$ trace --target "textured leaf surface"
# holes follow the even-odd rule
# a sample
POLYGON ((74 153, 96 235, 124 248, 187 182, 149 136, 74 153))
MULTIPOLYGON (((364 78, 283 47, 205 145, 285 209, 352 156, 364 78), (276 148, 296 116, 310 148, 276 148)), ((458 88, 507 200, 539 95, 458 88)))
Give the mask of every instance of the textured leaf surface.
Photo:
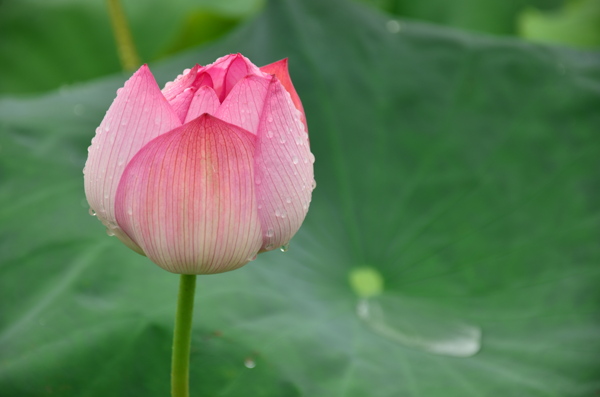
MULTIPOLYGON (((258 65, 290 57, 290 73, 306 110, 318 184, 308 217, 287 253, 267 253, 238 271, 199 278, 196 305, 191 387, 198 395, 217 396, 509 396, 590 396, 600 391, 599 340, 600 223, 599 196, 600 57, 597 53, 568 51, 505 40, 493 40, 402 21, 392 34, 386 17, 342 1, 273 1, 263 14, 224 41, 153 67, 163 83, 197 62, 205 64, 228 52, 242 52, 258 65), (461 356, 451 350, 476 342, 481 331, 481 347, 461 356)), ((89 141, 124 78, 120 77, 30 100, 0 101, 0 395, 12 396, 161 396, 168 395, 169 358, 177 279, 105 235, 101 224, 87 214, 81 173, 89 141)))

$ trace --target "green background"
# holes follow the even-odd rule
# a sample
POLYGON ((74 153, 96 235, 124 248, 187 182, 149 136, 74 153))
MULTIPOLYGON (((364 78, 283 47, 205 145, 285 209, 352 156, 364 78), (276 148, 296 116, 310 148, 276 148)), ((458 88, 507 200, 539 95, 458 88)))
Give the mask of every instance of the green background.
MULTIPOLYGON (((221 38, 176 55, 167 56, 185 26, 153 26, 151 17, 132 18, 133 32, 172 32, 161 42, 137 33, 143 59, 166 58, 150 65, 161 86, 195 63, 206 64, 227 53, 240 51, 259 66, 289 56, 291 76, 305 106, 318 184, 308 217, 286 253, 268 252, 244 268, 225 274, 199 277, 193 335, 191 387, 193 396, 427 397, 502 396, 594 396, 600 392, 600 175, 600 52, 535 44, 515 38, 484 35, 402 19, 364 5, 341 0, 273 0, 263 8, 257 3, 239 3, 240 14, 214 9, 216 14, 243 21, 221 38)), ((89 36, 73 34, 51 14, 39 14, 64 31, 63 54, 48 42, 39 42, 46 54, 2 37, 0 54, 23 66, 2 73, 0 108, 0 396, 168 396, 170 352, 178 277, 164 271, 105 234, 99 221, 87 214, 82 171, 92 134, 127 75, 120 73, 68 87, 63 84, 104 75, 120 68, 113 48, 94 47, 89 36)), ((82 25, 80 14, 69 14, 52 2, 58 17, 82 25)))

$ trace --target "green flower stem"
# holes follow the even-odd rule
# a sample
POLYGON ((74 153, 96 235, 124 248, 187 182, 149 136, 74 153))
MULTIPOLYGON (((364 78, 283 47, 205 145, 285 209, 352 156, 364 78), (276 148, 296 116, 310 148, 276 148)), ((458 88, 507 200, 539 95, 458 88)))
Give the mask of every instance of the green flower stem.
POLYGON ((189 397, 189 369, 191 338, 192 321, 196 279, 196 275, 187 275, 181 274, 180 281, 173 344, 171 382, 171 391, 172 397, 189 397))
POLYGON ((109 13, 117 46, 119 56, 122 67, 125 71, 134 71, 140 66, 141 62, 135 47, 131 32, 128 25, 120 0, 107 0, 109 13))

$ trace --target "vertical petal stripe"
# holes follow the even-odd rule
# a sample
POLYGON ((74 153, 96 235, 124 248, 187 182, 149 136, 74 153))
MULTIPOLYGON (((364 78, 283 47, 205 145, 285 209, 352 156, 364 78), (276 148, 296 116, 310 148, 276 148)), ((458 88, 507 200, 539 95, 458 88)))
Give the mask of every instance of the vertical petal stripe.
POLYGON ((156 137, 180 126, 181 122, 161 92, 150 70, 145 64, 126 82, 123 88, 119 89, 117 96, 97 130, 89 150, 89 154, 84 171, 84 180, 86 196, 91 208, 96 211, 98 217, 108 228, 116 228, 114 209, 115 196, 118 185, 126 165, 141 148, 156 137))
POLYGON ((246 131, 205 114, 189 123, 154 140, 144 147, 129 163, 120 183, 117 195, 117 220, 119 225, 144 251, 151 260, 168 271, 186 274, 206 274, 224 272, 242 266, 254 257, 262 246, 262 236, 255 196, 253 163, 256 137, 246 131))
POLYGON ((249 75, 239 81, 220 106, 215 115, 220 119, 240 127, 256 135, 258 130, 261 115, 263 111, 265 100, 270 83, 273 78, 272 76, 265 77, 253 75, 249 75))
POLYGON ((262 67, 260 69, 262 72, 274 75, 281 83, 286 90, 290 95, 293 102, 295 106, 302 114, 301 118, 306 128, 307 126, 304 110, 303 106, 299 97, 295 89, 289 74, 288 67, 288 62, 287 58, 281 60, 262 67))
POLYGON ((195 94, 190 105, 185 121, 186 123, 196 118, 205 113, 213 115, 215 114, 220 104, 219 100, 215 92, 211 87, 207 86, 201 86, 195 94))
POLYGON ((262 250, 269 250, 288 243, 291 238, 298 230, 306 215, 314 186, 313 164, 315 159, 310 151, 308 139, 301 113, 295 106, 290 95, 277 78, 273 78, 269 86, 258 128, 258 138, 255 159, 255 180, 257 191, 258 209, 264 236, 262 250))

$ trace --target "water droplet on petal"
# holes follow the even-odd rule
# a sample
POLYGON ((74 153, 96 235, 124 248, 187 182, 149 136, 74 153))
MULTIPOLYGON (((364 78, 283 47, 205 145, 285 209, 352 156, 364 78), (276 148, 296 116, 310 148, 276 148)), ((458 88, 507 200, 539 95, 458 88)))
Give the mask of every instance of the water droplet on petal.
POLYGON ((273 122, 273 117, 269 116, 268 116, 267 120, 269 123, 273 122))
POLYGON ((132 208, 130 208, 127 210, 127 214, 131 216, 132 216, 133 213, 132 208))
POLYGON ((273 249, 273 244, 269 244, 265 246, 265 250, 269 250, 273 249))
POLYGON ((273 138, 274 134, 272 130, 267 130, 266 134, 267 138, 273 138))
POLYGON ((281 135, 280 138, 280 143, 282 143, 282 144, 286 142, 286 139, 284 135, 281 135))
POLYGON ((266 233, 266 237, 273 237, 274 233, 274 230, 271 228, 269 228, 266 233))
POLYGON ((116 92, 117 96, 121 94, 123 92, 123 88, 118 88, 116 92))
POLYGON ((96 212, 90 207, 88 212, 90 212, 88 213, 92 216, 96 216, 96 212))
POLYGON ((312 185, 312 189, 314 190, 316 188, 317 184, 316 180, 313 180, 312 185))
POLYGON ((287 252, 289 248, 289 243, 287 243, 283 245, 280 247, 280 249, 282 252, 287 252))
POLYGON ((252 255, 248 258, 248 261, 253 261, 257 259, 257 253, 256 253, 252 255))
POLYGON ((286 203, 290 204, 292 201, 291 197, 288 197, 285 199, 286 203))
POLYGON ((189 73, 191 69, 187 68, 185 70, 184 68, 183 75, 185 75, 189 74, 189 73))
POLYGON ((294 164, 298 164, 299 160, 298 160, 297 156, 293 156, 292 159, 292 163, 294 164))
POLYGON ((112 237, 113 236, 115 235, 114 231, 112 229, 108 228, 106 230, 107 235, 112 237))

